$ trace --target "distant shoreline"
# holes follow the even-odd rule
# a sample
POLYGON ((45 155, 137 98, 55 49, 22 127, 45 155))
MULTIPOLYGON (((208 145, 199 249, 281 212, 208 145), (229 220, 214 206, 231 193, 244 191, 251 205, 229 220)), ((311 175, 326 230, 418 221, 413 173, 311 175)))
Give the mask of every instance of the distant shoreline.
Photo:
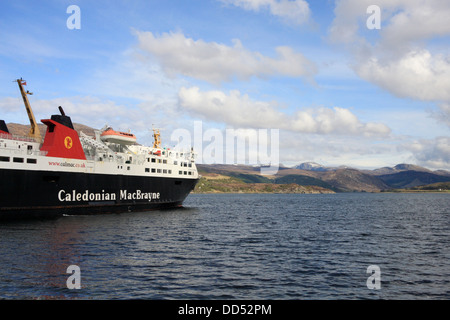
POLYGON ((268 194, 272 193, 279 194, 318 194, 364 192, 373 193, 450 193, 450 182, 438 183, 408 188, 396 188, 396 185, 389 188, 375 180, 373 176, 361 175, 351 170, 342 176, 338 176, 337 172, 332 174, 326 181, 321 179, 299 174, 291 174, 267 177, 256 174, 252 171, 245 171, 244 168, 234 171, 211 167, 208 172, 204 170, 200 171, 201 177, 193 192, 197 194, 216 194, 220 193, 249 194, 268 194))
POLYGON ((436 190, 390 190, 388 191, 382 191, 379 193, 444 193, 450 193, 450 190, 444 190, 440 191, 436 190))
MULTIPOLYGON (((214 191, 200 192, 196 192, 192 191, 191 194, 335 194, 337 193, 332 191, 330 192, 249 192, 229 191, 225 192, 221 191, 214 191)), ((344 193, 346 192, 341 192, 344 193)), ((352 192, 347 192, 350 193, 352 192)), ((365 192, 360 192, 363 193, 365 192)))
POLYGON ((356 191, 328 192, 250 192, 228 191, 212 191, 202 192, 192 191, 191 194, 327 194, 350 193, 365 193, 382 194, 380 193, 387 194, 402 194, 406 193, 425 194, 423 193, 432 194, 450 194, 450 190, 436 191, 425 191, 421 190, 415 191, 408 190, 404 191, 384 191, 376 192, 356 191))

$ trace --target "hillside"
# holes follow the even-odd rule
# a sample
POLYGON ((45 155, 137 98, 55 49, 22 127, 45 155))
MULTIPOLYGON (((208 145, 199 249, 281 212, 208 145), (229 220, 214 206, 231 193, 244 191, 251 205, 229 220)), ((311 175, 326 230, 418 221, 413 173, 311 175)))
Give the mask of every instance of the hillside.
POLYGON ((208 176, 215 173, 219 175, 238 179, 242 182, 247 183, 259 184, 268 183, 278 185, 295 184, 297 185, 321 188, 335 192, 361 192, 379 192, 390 187, 377 177, 369 175, 354 169, 339 169, 332 171, 311 171, 285 167, 281 167, 276 175, 272 176, 264 176, 260 175, 260 168, 251 166, 239 165, 210 165, 198 164, 200 174, 208 176))
POLYGON ((322 180, 312 177, 304 175, 294 174, 288 174, 290 175, 285 175, 274 179, 274 183, 279 184, 287 184, 294 183, 299 185, 308 186, 318 186, 329 189, 335 191, 340 191, 339 189, 332 185, 322 180))
POLYGON ((364 172, 369 174, 376 175, 384 175, 397 173, 407 171, 428 172, 433 172, 427 169, 416 165, 408 164, 399 164, 393 167, 385 167, 373 170, 367 170, 364 172))
POLYGON ((411 190, 416 191, 450 191, 450 182, 441 182, 439 183, 435 183, 423 186, 418 186, 410 188, 411 190))
POLYGON ((392 188, 409 188, 426 185, 432 184, 440 182, 446 182, 450 181, 450 176, 439 175, 431 172, 417 171, 409 170, 391 174, 377 176, 382 180, 388 185, 392 188))
MULTIPOLYGON (((425 186, 431 183, 450 181, 450 176, 448 171, 441 170, 433 172, 427 169, 418 166, 402 164, 398 165, 393 168, 382 168, 371 171, 346 168, 328 168, 317 170, 318 166, 311 166, 311 170, 305 170, 280 166, 277 174, 273 176, 261 176, 259 167, 242 165, 227 165, 219 164, 209 165, 199 164, 198 167, 201 174, 205 175, 218 174, 223 177, 238 179, 242 183, 252 184, 252 188, 260 189, 262 184, 277 184, 281 185, 292 184, 303 186, 313 186, 322 188, 336 192, 378 192, 420 186, 425 186), (380 174, 380 172, 392 172, 389 174, 380 174)), ((229 184, 227 189, 231 190, 231 186, 229 184)))
POLYGON ((319 178, 324 181, 331 185, 332 187, 345 192, 378 192, 381 190, 388 189, 390 185, 388 185, 378 177, 367 174, 355 169, 339 169, 334 171, 329 171, 325 173, 319 175, 318 179, 319 178))
POLYGON ((265 182, 250 182, 249 177, 245 175, 238 177, 231 175, 224 175, 200 171, 202 176, 192 193, 296 193, 305 194, 334 193, 334 191, 319 186, 309 185, 305 186, 294 183, 278 184, 274 183, 269 179, 265 182))

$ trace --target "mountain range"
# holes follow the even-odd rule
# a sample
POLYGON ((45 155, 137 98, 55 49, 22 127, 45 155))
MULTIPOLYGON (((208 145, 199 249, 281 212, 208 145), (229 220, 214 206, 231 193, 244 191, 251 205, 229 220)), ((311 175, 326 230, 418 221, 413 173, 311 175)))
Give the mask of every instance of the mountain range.
MULTIPOLYGON (((312 171, 327 172, 318 176, 327 181, 334 182, 337 187, 345 191, 357 191, 358 187, 362 187, 360 191, 378 191, 394 189, 401 189, 410 188, 442 182, 446 182, 450 181, 450 172, 443 170, 432 171, 423 167, 412 164, 406 164, 402 163, 392 167, 385 167, 372 170, 360 170, 347 167, 329 168, 319 165, 315 165, 312 171)), ((303 167, 304 163, 295 168, 303 167)))
POLYGON ((420 186, 426 186, 434 184, 450 182, 450 172, 443 170, 432 171, 428 169, 412 164, 399 164, 393 167, 387 167, 371 170, 360 170, 343 166, 330 168, 315 163, 307 162, 294 167, 290 167, 280 166, 277 174, 270 177, 260 175, 260 167, 244 165, 202 164, 197 165, 201 174, 207 176, 213 174, 237 178, 249 183, 297 184, 303 186, 316 186, 337 192, 379 192, 400 189, 414 188, 420 186))

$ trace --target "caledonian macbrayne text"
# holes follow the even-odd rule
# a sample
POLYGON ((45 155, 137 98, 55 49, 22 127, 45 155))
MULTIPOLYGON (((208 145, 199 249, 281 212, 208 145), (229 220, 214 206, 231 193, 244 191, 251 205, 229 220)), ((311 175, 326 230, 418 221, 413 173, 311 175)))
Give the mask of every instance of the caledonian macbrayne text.
POLYGON ((91 192, 87 190, 80 192, 76 190, 69 191, 63 190, 58 191, 58 197, 59 201, 63 202, 86 201, 114 201, 118 199, 123 200, 146 200, 151 201, 160 199, 160 192, 142 192, 141 190, 137 190, 134 192, 130 192, 126 190, 120 190, 118 194, 114 193, 108 193, 103 190, 100 192, 91 192))

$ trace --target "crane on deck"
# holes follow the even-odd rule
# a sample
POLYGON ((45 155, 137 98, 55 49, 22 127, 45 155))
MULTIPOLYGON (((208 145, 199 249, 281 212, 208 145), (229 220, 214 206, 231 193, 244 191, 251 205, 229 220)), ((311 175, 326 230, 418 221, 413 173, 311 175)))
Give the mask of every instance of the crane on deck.
POLYGON ((15 80, 18 84, 26 109, 29 119, 31 127, 28 136, 34 139, 39 143, 42 139, 39 129, 29 102, 27 95, 32 95, 32 93, 27 90, 26 92, 22 85, 26 85, 26 81, 21 78, 16 80, 15 80))

